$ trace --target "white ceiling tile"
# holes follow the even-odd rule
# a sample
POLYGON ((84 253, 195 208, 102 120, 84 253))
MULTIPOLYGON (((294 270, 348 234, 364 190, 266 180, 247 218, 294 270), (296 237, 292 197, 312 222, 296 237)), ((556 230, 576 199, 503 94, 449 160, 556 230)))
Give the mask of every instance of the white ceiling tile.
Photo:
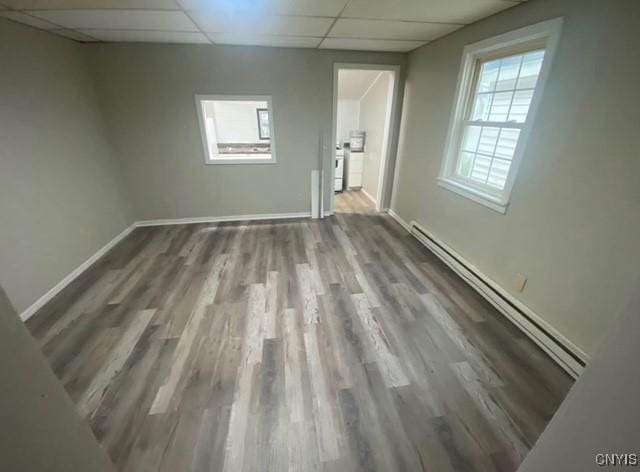
POLYGON ((171 31, 197 31, 195 25, 183 12, 177 11, 129 10, 88 10, 37 10, 30 13, 34 15, 67 28, 78 29, 158 30, 171 31))
POLYGON ((97 39, 74 30, 66 29, 55 29, 50 31, 51 33, 71 39, 78 41, 85 42, 96 42, 97 39))
MULTIPOLYGON (((0 0, 0 15, 42 29, 65 29, 67 37, 73 37, 73 30, 87 30, 101 35, 107 41, 120 41, 207 42, 206 37, 199 33, 198 27, 218 43, 292 47, 316 47, 333 23, 333 17, 343 13, 320 46, 324 48, 393 51, 409 51, 423 44, 453 31, 459 27, 520 3, 520 0, 349 0, 229 0, 0 0), (8 8, 27 10, 27 15, 8 8), (162 34, 166 31, 192 34, 162 34), (187 12, 179 11, 182 6, 187 12)), ((80 37, 74 38, 81 41, 90 39, 80 37)))
POLYGON ((273 10, 274 13, 286 15, 298 15, 321 16, 335 17, 339 15, 342 10, 347 3, 347 0, 266 0, 269 9, 273 10))
POLYGON ((3 0, 3 3, 10 7, 15 9, 26 10, 53 9, 89 9, 98 8, 121 9, 150 9, 175 10, 180 9, 174 0, 3 0))
POLYGON ((142 31, 130 30, 106 30, 92 29, 79 31, 102 41, 117 42, 148 42, 171 43, 183 43, 208 44, 209 40, 204 34, 192 32, 160 31, 152 31, 146 30, 142 31))
POLYGON ((335 17, 342 11, 348 0, 177 0, 182 7, 187 10, 224 10, 249 14, 267 14, 335 17))
POLYGON ((461 25, 438 23, 425 23, 402 21, 376 20, 344 19, 339 19, 329 33, 329 37, 356 38, 391 39, 418 40, 431 40, 449 33, 461 27, 461 25))
POLYGON ((295 36, 324 36, 330 27, 333 20, 329 18, 310 17, 276 16, 235 15, 227 12, 199 11, 190 11, 189 15, 202 31, 216 33, 225 32, 240 34, 277 34, 295 36))
POLYGON ((427 41, 409 41, 391 40, 369 39, 341 38, 326 38, 319 47, 323 49, 337 49, 360 50, 380 51, 407 52, 425 44, 427 41))
POLYGON ((56 28, 60 27, 49 22, 33 16, 24 13, 13 11, 0 11, 0 16, 11 20, 17 22, 31 26, 37 28, 47 30, 56 28))
POLYGON ((318 37, 300 36, 286 36, 264 35, 254 35, 248 34, 244 35, 225 33, 209 33, 208 36, 214 43, 219 44, 252 45, 260 46, 281 47, 314 48, 318 45, 322 38, 318 37))
POLYGON ((425 21, 432 19, 427 17, 428 9, 426 0, 350 0, 341 17, 391 19, 396 20, 403 19, 408 20, 425 21))
POLYGON ((351 0, 341 17, 366 18, 424 21, 467 24, 518 4, 512 1, 503 0, 378 0, 351 0))

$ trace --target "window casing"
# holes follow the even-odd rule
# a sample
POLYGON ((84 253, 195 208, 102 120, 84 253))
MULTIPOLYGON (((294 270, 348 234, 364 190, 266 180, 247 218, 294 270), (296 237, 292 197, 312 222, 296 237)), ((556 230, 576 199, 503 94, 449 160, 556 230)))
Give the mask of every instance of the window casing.
POLYGON ((440 185, 497 211, 505 213, 526 142, 555 51, 561 26, 561 20, 557 18, 467 46, 464 51, 454 106, 439 181, 440 185))
POLYGON ((206 164, 267 164, 276 162, 274 138, 272 101, 270 96, 197 95, 195 99, 206 164))

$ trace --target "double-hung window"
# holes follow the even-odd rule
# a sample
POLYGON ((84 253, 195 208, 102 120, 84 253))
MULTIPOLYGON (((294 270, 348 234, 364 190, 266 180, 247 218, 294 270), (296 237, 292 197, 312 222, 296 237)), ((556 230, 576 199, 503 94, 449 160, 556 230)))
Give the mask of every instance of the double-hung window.
POLYGON ((501 212, 505 212, 529 131, 543 88, 558 38, 561 20, 551 20, 465 47, 444 159, 439 179, 440 185, 501 212))

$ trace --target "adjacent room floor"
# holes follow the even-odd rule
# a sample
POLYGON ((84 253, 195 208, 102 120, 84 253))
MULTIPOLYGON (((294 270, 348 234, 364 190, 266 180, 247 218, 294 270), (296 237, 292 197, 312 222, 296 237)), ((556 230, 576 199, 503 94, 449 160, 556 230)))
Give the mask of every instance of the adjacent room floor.
POLYGON ((375 214, 375 203, 370 199, 361 191, 343 191, 343 192, 336 194, 335 205, 335 212, 341 214, 343 213, 348 214, 360 213, 369 214, 375 214))
POLYGON ((27 323, 59 378, 119 470, 128 471, 402 471, 515 471, 571 386, 572 380, 527 338, 385 214, 376 214, 368 198, 350 191, 337 197, 338 214, 327 219, 184 225, 139 228, 27 323))

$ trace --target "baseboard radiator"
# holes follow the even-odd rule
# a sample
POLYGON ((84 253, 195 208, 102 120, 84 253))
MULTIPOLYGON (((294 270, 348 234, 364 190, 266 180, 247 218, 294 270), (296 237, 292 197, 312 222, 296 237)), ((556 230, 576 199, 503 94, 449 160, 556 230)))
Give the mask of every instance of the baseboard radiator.
MULTIPOLYGON (((577 378, 583 370, 588 360, 588 356, 524 305, 513 297, 495 282, 487 277, 443 242, 434 236, 417 222, 413 221, 408 225, 403 221, 398 221, 404 226, 409 228, 409 232, 453 270, 475 290, 512 322, 548 354, 566 371, 573 377, 577 378)), ((395 219, 399 218, 397 214, 389 212, 395 219)))

